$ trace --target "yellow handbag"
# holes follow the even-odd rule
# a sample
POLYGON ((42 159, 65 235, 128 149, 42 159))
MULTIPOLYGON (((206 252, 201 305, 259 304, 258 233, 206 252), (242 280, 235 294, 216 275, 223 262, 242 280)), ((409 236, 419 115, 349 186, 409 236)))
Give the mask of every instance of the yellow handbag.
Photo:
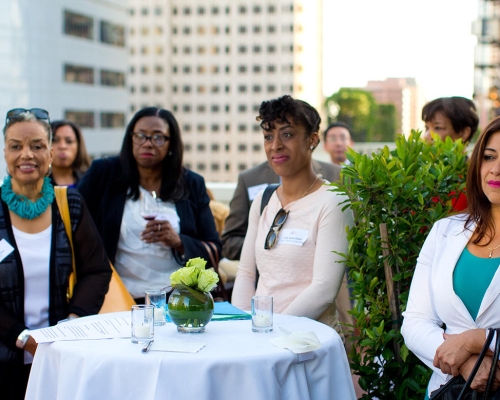
MULTIPOLYGON (((105 313, 123 311, 129 311, 132 305, 136 304, 134 300, 126 288, 110 261, 110 266, 112 270, 112 276, 109 284, 109 288, 100 311, 99 312, 100 314, 105 313)), ((73 295, 73 289, 76 282, 76 268, 72 238, 71 223, 68 203, 67 198, 67 186, 54 186, 56 201, 69 239, 72 252, 72 263, 73 271, 70 276, 67 294, 68 302, 73 295)))

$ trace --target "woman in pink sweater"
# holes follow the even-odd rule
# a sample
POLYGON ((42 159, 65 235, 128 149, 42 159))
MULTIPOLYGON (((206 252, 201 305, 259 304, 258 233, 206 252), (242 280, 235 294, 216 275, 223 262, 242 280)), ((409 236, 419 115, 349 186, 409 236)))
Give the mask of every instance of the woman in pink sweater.
POLYGON ((307 103, 285 96, 261 103, 258 119, 263 130, 265 152, 270 166, 281 177, 281 184, 271 196, 261 215, 260 211, 262 193, 255 198, 250 211, 248 232, 245 239, 232 297, 233 304, 244 309, 250 309, 251 297, 255 295, 273 295, 275 313, 308 317, 325 323, 339 330, 335 301, 345 270, 342 257, 334 252, 346 253, 348 244, 346 230, 353 222, 353 216, 350 210, 343 212, 341 204, 347 198, 330 191, 325 182, 314 173, 311 163, 313 150, 318 146, 320 139, 318 133, 321 119, 317 111, 307 103))

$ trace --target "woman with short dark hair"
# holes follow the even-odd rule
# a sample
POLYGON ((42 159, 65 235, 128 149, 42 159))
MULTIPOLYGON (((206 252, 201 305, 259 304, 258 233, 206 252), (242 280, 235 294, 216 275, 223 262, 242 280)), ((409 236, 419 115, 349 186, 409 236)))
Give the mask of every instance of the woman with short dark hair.
MULTIPOLYGON (((496 118, 488 125, 480 136, 471 155, 466 187, 468 207, 465 213, 443 219, 435 223, 421 250, 411 285, 402 331, 407 347, 434 371, 428 386, 428 396, 450 378, 459 374, 467 379, 485 342, 487 328, 500 326, 500 275, 498 271, 500 258, 500 118, 496 118)), ((498 363, 489 353, 472 383, 473 390, 484 391, 492 362, 498 363)), ((493 389, 499 388, 500 372, 497 368, 493 389)))
POLYGON ((334 327, 341 333, 336 310, 335 300, 346 269, 339 254, 347 252, 347 238, 346 227, 353 224, 353 214, 349 211, 342 212, 341 203, 348 198, 332 192, 315 173, 312 166, 312 153, 319 143, 319 127, 321 119, 317 111, 307 103, 287 96, 262 102, 257 119, 261 125, 265 150, 269 164, 276 174, 280 176, 281 184, 271 196, 261 215, 262 193, 257 195, 251 206, 248 231, 244 243, 232 296, 232 303, 243 309, 250 309, 252 295, 266 295, 273 296, 275 312, 312 318, 334 327))
POLYGON ((143 302, 145 290, 168 284, 170 275, 190 258, 201 257, 208 261, 209 266, 217 267, 221 246, 210 209, 204 179, 199 175, 182 167, 183 147, 179 125, 170 111, 150 106, 137 112, 127 126, 119 157, 113 157, 95 160, 78 186, 86 202, 103 239, 109 257, 130 292, 138 303, 143 302), (156 219, 146 220, 142 217, 139 198, 157 208, 156 219))
POLYGON ((426 104, 422 110, 422 119, 425 123, 425 132, 424 137, 431 141, 431 132, 439 135, 443 141, 448 136, 454 140, 461 139, 465 143, 469 142, 475 134, 478 128, 479 120, 476 107, 472 100, 462 97, 455 96, 449 97, 438 98, 426 104))
POLYGON ((53 134, 52 148, 54 152, 54 157, 50 176, 54 184, 75 187, 84 174, 90 166, 90 158, 87 152, 83 135, 79 127, 71 121, 65 120, 51 121, 51 126, 53 134))

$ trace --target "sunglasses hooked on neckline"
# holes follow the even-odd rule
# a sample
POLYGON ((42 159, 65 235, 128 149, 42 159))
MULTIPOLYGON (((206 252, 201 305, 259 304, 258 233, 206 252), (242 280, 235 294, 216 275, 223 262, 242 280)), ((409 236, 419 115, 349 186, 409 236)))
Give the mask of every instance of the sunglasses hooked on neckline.
POLYGON ((20 115, 20 114, 27 113, 33 114, 38 120, 42 120, 47 121, 49 124, 50 122, 49 114, 46 110, 39 108, 26 109, 22 108, 16 108, 8 111, 6 115, 6 125, 13 118, 14 118, 20 115))
POLYGON ((268 233, 266 237, 265 244, 264 246, 265 250, 269 250, 276 246, 278 234, 287 220, 288 215, 290 211, 287 211, 282 208, 277 213, 275 217, 268 233))

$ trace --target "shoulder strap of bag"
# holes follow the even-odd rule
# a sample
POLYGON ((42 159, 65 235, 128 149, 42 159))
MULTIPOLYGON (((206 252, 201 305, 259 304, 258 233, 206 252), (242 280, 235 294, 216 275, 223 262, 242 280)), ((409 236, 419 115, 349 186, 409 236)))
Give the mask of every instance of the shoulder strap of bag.
POLYGON ((275 183, 277 184, 269 184, 265 189, 262 197, 260 210, 260 214, 261 216, 265 207, 268 203, 270 199, 270 198, 274 192, 278 188, 280 184, 275 183))
POLYGON ((67 292, 67 297, 68 301, 72 298, 73 294, 74 285, 76 284, 76 268, 72 238, 71 220, 70 217, 68 201, 67 196, 67 186, 54 186, 54 189, 56 201, 70 244, 72 256, 72 267, 73 271, 69 278, 69 282, 67 292))
MULTIPOLYGON (((488 336, 481 352, 471 372, 469 377, 463 387, 457 399, 457 400, 461 400, 466 390, 468 390, 486 354, 493 339, 495 333, 495 329, 489 329, 488 336)), ((495 370, 496 368, 496 363, 492 363, 492 369, 495 370)))
POLYGON ((498 358, 500 354, 500 329, 496 328, 498 329, 490 329, 490 331, 492 331, 496 333, 495 349, 494 351, 493 360, 492 366, 490 370, 486 388, 484 395, 484 399, 490 398, 489 397, 490 393, 492 384, 495 376, 496 370, 496 364, 495 360, 498 360, 498 358))

